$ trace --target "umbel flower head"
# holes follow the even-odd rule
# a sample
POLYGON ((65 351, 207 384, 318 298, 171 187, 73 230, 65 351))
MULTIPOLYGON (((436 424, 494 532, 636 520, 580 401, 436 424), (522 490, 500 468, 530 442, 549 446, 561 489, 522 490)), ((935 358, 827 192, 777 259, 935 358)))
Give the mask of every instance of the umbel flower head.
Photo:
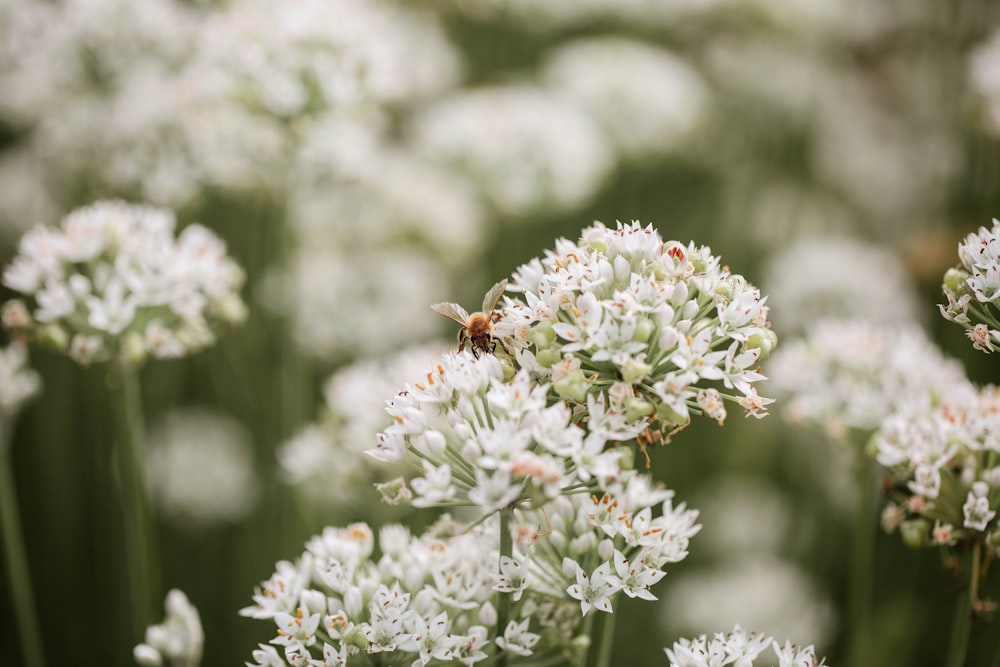
POLYGON ((500 557, 497 546, 501 522, 494 515, 474 526, 459 524, 446 516, 418 537, 401 525, 385 525, 379 533, 380 556, 376 555, 374 535, 366 523, 328 529, 308 542, 305 553, 295 562, 278 562, 276 572, 253 596, 255 604, 242 610, 241 615, 274 621, 278 635, 253 654, 257 665, 363 666, 380 664, 425 665, 432 661, 473 665, 503 651, 512 656, 572 654, 584 616, 595 610, 612 613, 612 600, 621 593, 632 598, 656 600, 649 588, 664 576, 663 566, 686 557, 689 537, 698 531, 695 511, 671 504, 672 492, 652 487, 646 477, 636 477, 630 485, 616 486, 601 499, 580 495, 560 498, 542 511, 525 513, 511 528, 512 555, 500 557), (508 623, 498 628, 498 595, 508 598, 508 623))
POLYGON ((948 270, 945 274, 942 288, 948 303, 939 305, 943 317, 964 327, 975 349, 988 353, 993 352, 996 344, 1000 344, 1000 275, 1000 220, 994 219, 992 228, 980 227, 979 231, 968 235, 958 248, 959 266, 948 270))
POLYGON ((23 296, 3 304, 2 322, 14 335, 34 339, 63 351, 82 364, 114 359, 134 366, 149 356, 164 358, 184 356, 214 343, 218 329, 242 322, 246 310, 238 292, 245 278, 242 269, 227 256, 225 244, 212 232, 199 224, 188 225, 174 238, 175 218, 169 210, 117 201, 101 201, 70 213, 58 227, 35 226, 22 237, 16 257, 3 273, 3 284, 23 296))
MULTIPOLYGON (((710 640, 707 635, 702 635, 692 640, 682 638, 665 651, 671 667, 721 667, 727 665, 738 667, 753 667, 755 661, 763 654, 772 652, 778 660, 777 667, 820 667, 825 664, 825 659, 817 662, 814 646, 800 647, 788 641, 780 644, 770 636, 755 632, 748 632, 737 624, 731 631, 724 633, 716 633, 710 640)), ((764 663, 758 662, 759 665, 774 665, 773 659, 764 663)))
POLYGON ((727 415, 726 402, 737 403, 749 416, 762 417, 771 399, 759 396, 754 384, 764 378, 755 368, 777 343, 767 321, 766 298, 741 275, 731 273, 707 247, 664 240, 654 228, 635 222, 612 229, 598 222, 584 230, 576 244, 562 238, 542 259, 533 259, 515 272, 509 290, 517 295, 508 299, 495 328, 515 352, 516 366, 527 371, 534 381, 549 384, 549 394, 567 402, 575 411, 588 409, 591 419, 610 422, 609 439, 627 440, 639 436, 641 442, 661 442, 689 423, 692 414, 708 416, 721 424, 727 415))
POLYGON ((873 449, 878 462, 889 470, 893 483, 890 492, 891 501, 883 514, 883 525, 887 530, 903 529, 903 538, 912 546, 952 546, 964 541, 1000 541, 1000 529, 994 520, 1000 503, 1000 468, 995 460, 1000 447, 1000 393, 993 385, 977 390, 970 385, 963 390, 955 389, 940 403, 920 413, 895 415, 886 420, 873 439, 873 449))

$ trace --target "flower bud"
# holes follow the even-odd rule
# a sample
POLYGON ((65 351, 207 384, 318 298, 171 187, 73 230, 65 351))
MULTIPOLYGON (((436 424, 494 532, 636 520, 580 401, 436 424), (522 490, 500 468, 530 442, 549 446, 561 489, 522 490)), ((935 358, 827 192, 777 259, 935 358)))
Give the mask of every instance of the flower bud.
POLYGON ((758 361, 762 360, 769 356, 777 345, 778 341, 777 335, 772 329, 766 328, 762 328, 747 338, 746 348, 758 348, 761 352, 758 361))
POLYGON ((142 667, 160 667, 162 664, 162 656, 158 650, 147 644, 142 643, 135 646, 133 650, 133 657, 136 663, 142 667))
POLYGON ((412 493, 407 486, 403 477, 398 477, 383 483, 376 483, 375 486, 382 497, 382 501, 389 505, 397 505, 408 502, 412 499, 412 493))
POLYGON ((637 319, 635 331, 633 334, 632 340, 638 342, 648 342, 656 332, 657 328, 656 324, 651 319, 645 318, 637 319))
POLYGON ((611 560, 614 555, 614 544, 612 540, 608 539, 603 539, 598 545, 598 555, 605 560, 611 560))
POLYGON ((626 419, 630 422, 634 422, 641 418, 654 414, 656 408, 651 402, 636 398, 629 398, 624 401, 626 419))
POLYGON ((583 404, 586 401, 587 391, 590 386, 581 369, 577 368, 553 383, 553 388, 559 397, 565 399, 570 399, 583 404))
POLYGON ((140 366, 145 360, 147 356, 147 349, 144 338, 140 333, 132 331, 126 334, 123 339, 121 345, 121 357, 126 366, 133 368, 140 366))
POLYGON ((632 384, 648 376, 652 370, 652 366, 643 362, 630 358, 621 370, 623 380, 625 383, 632 384))
POLYGON ((562 355, 560 351, 552 348, 539 351, 536 356, 536 360, 541 367, 549 368, 561 361, 562 355))
POLYGON ((666 403, 659 403, 656 408, 656 413, 659 418, 668 424, 679 425, 685 425, 691 422, 689 414, 682 414, 676 411, 666 403))
POLYGON ((900 526, 900 530, 903 541, 906 546, 916 549, 926 545, 931 527, 928 521, 924 519, 911 519, 903 522, 900 526))
POLYGON ((480 623, 490 626, 496 624, 497 620, 497 612, 494 606, 487 600, 480 609, 479 614, 479 619, 480 623))
POLYGON ((242 299, 237 294, 228 294, 211 304, 211 312, 219 317, 222 322, 229 325, 238 325, 244 323, 247 317, 248 310, 242 299))
POLYGON ((967 272, 958 268, 951 268, 946 271, 943 280, 943 288, 949 292, 956 293, 960 293, 965 291, 967 284, 966 282, 971 275, 967 272))
POLYGON ((556 336, 551 322, 546 320, 538 323, 530 328, 527 334, 528 340, 534 344, 539 351, 549 349, 555 340, 556 336))
POLYGON ((68 335, 64 328, 55 324, 49 324, 42 327, 38 330, 37 339, 40 344, 61 351, 67 348, 69 341, 68 335))

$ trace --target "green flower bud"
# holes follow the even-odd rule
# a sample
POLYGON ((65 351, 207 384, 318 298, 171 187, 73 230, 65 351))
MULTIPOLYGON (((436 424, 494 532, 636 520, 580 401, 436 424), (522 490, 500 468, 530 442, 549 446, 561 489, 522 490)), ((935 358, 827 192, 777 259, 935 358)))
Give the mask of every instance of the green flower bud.
POLYGON ((536 360, 542 367, 549 368, 562 360, 562 354, 556 349, 551 348, 539 351, 536 355, 536 360))
POLYGON ((648 376, 652 371, 652 366, 643 362, 638 361, 631 358, 621 370, 623 381, 629 384, 633 384, 638 381, 648 376))
POLYGON ((635 331, 632 337, 632 340, 638 342, 648 342, 657 330, 657 325, 650 319, 644 318, 638 320, 635 331))
POLYGON ((60 351, 65 351, 69 342, 69 338, 68 334, 63 327, 55 324, 49 324, 40 328, 37 333, 37 338, 38 342, 44 345, 60 351))
POLYGON ((759 360, 762 360, 768 357, 777 345, 778 341, 776 333, 770 329, 761 328, 755 333, 749 336, 746 344, 747 348, 758 348, 761 352, 759 360))
POLYGON ((659 403, 656 408, 656 413, 659 418, 668 424, 677 425, 686 425, 691 422, 689 414, 681 414, 676 411, 665 403, 659 403))
POLYGON ((576 369, 553 383, 553 388, 559 397, 565 399, 570 399, 579 403, 583 403, 586 401, 587 391, 590 386, 581 369, 576 369))
POLYGON ((626 446, 614 447, 612 451, 613 451, 619 455, 618 463, 619 467, 619 470, 626 471, 633 470, 635 467, 635 451, 632 447, 626 446))
POLYGON ((248 312, 246 305, 236 294, 229 294, 213 303, 211 307, 214 314, 223 322, 229 325, 237 325, 242 324, 246 320, 248 312))
POLYGON ((381 495, 383 502, 389 505, 398 505, 409 501, 412 497, 412 493, 407 486, 403 477, 398 477, 383 483, 376 483, 375 486, 381 495))
POLYGON ((946 271, 943 280, 943 286, 948 292, 959 293, 963 291, 967 286, 966 282, 970 275, 967 271, 959 268, 951 268, 946 271))
POLYGON ((502 369, 503 377, 503 381, 508 381, 515 376, 517 371, 509 357, 504 354, 498 354, 496 357, 502 369))
POLYGON ((656 410, 655 406, 651 403, 647 401, 632 397, 624 401, 626 418, 630 423, 642 418, 653 414, 656 410))
POLYGON ((900 526, 900 530, 903 541, 906 546, 916 549, 926 545, 931 528, 930 523, 924 519, 913 519, 902 522, 900 526))
POLYGON ((364 636, 360 629, 354 628, 343 636, 343 642, 351 646, 353 646, 363 651, 367 650, 369 643, 367 639, 364 636))
POLYGON ((534 344, 538 350, 545 350, 549 348, 555 340, 556 336, 551 322, 547 321, 543 321, 534 326, 528 331, 527 336, 528 340, 534 344))
POLYGON ((579 658, 583 656, 588 652, 591 642, 590 638, 586 635, 581 634, 574 637, 571 641, 569 645, 570 652, 574 655, 575 658, 573 662, 578 662, 579 658))

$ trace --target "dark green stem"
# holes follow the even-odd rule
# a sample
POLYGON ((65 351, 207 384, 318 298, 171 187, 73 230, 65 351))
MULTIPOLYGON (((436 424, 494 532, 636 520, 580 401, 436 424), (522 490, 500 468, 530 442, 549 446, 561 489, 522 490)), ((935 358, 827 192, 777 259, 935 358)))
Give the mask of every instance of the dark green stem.
MULTIPOLYGON (((499 551, 500 557, 506 556, 511 559, 513 552, 513 542, 509 524, 512 509, 508 507, 499 511, 500 520, 499 551)), ((508 624, 510 613, 510 594, 499 592, 497 603, 497 637, 502 637, 508 624)), ((497 667, 507 667, 507 651, 500 650, 496 663, 497 667)))
POLYGON ((125 547, 131 608, 130 613, 133 623, 133 641, 140 641, 153 619, 153 612, 159 598, 158 570, 155 531, 147 493, 143 414, 140 385, 137 370, 125 369, 111 372, 109 376, 110 391, 116 431, 115 454, 121 503, 124 521, 125 547))
POLYGON ((615 618, 613 614, 594 611, 596 617, 593 626, 592 636, 593 640, 589 648, 587 661, 588 667, 610 667, 610 664, 615 626, 615 618))
POLYGON ((946 660, 945 667, 961 667, 965 664, 971 625, 972 612, 969 591, 961 591, 958 596, 946 660))
POLYGON ((850 626, 849 653, 850 658, 847 663, 855 667, 864 667, 871 658, 872 610, 875 541, 877 533, 878 515, 877 510, 878 490, 877 467, 873 462, 861 457, 858 473, 858 489, 859 505, 855 524, 849 609, 850 626))
POLYGON ((2 530, 4 554, 11 588, 12 600, 20 639, 25 667, 43 667, 45 663, 42 640, 35 606, 18 505, 17 495, 12 471, 6 422, 0 419, 0 526, 2 530))

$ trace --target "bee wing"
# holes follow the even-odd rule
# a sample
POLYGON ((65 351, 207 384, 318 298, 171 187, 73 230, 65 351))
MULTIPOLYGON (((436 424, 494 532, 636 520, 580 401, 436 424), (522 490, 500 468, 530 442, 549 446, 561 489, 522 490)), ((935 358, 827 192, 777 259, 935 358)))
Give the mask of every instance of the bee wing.
POLYGON ((465 327, 470 315, 459 304, 448 302, 444 302, 431 305, 431 309, 436 313, 452 320, 465 327))
POLYGON ((482 309, 482 312, 487 313, 487 314, 492 312, 506 288, 508 283, 507 279, 503 279, 492 287, 487 293, 484 298, 482 309))

